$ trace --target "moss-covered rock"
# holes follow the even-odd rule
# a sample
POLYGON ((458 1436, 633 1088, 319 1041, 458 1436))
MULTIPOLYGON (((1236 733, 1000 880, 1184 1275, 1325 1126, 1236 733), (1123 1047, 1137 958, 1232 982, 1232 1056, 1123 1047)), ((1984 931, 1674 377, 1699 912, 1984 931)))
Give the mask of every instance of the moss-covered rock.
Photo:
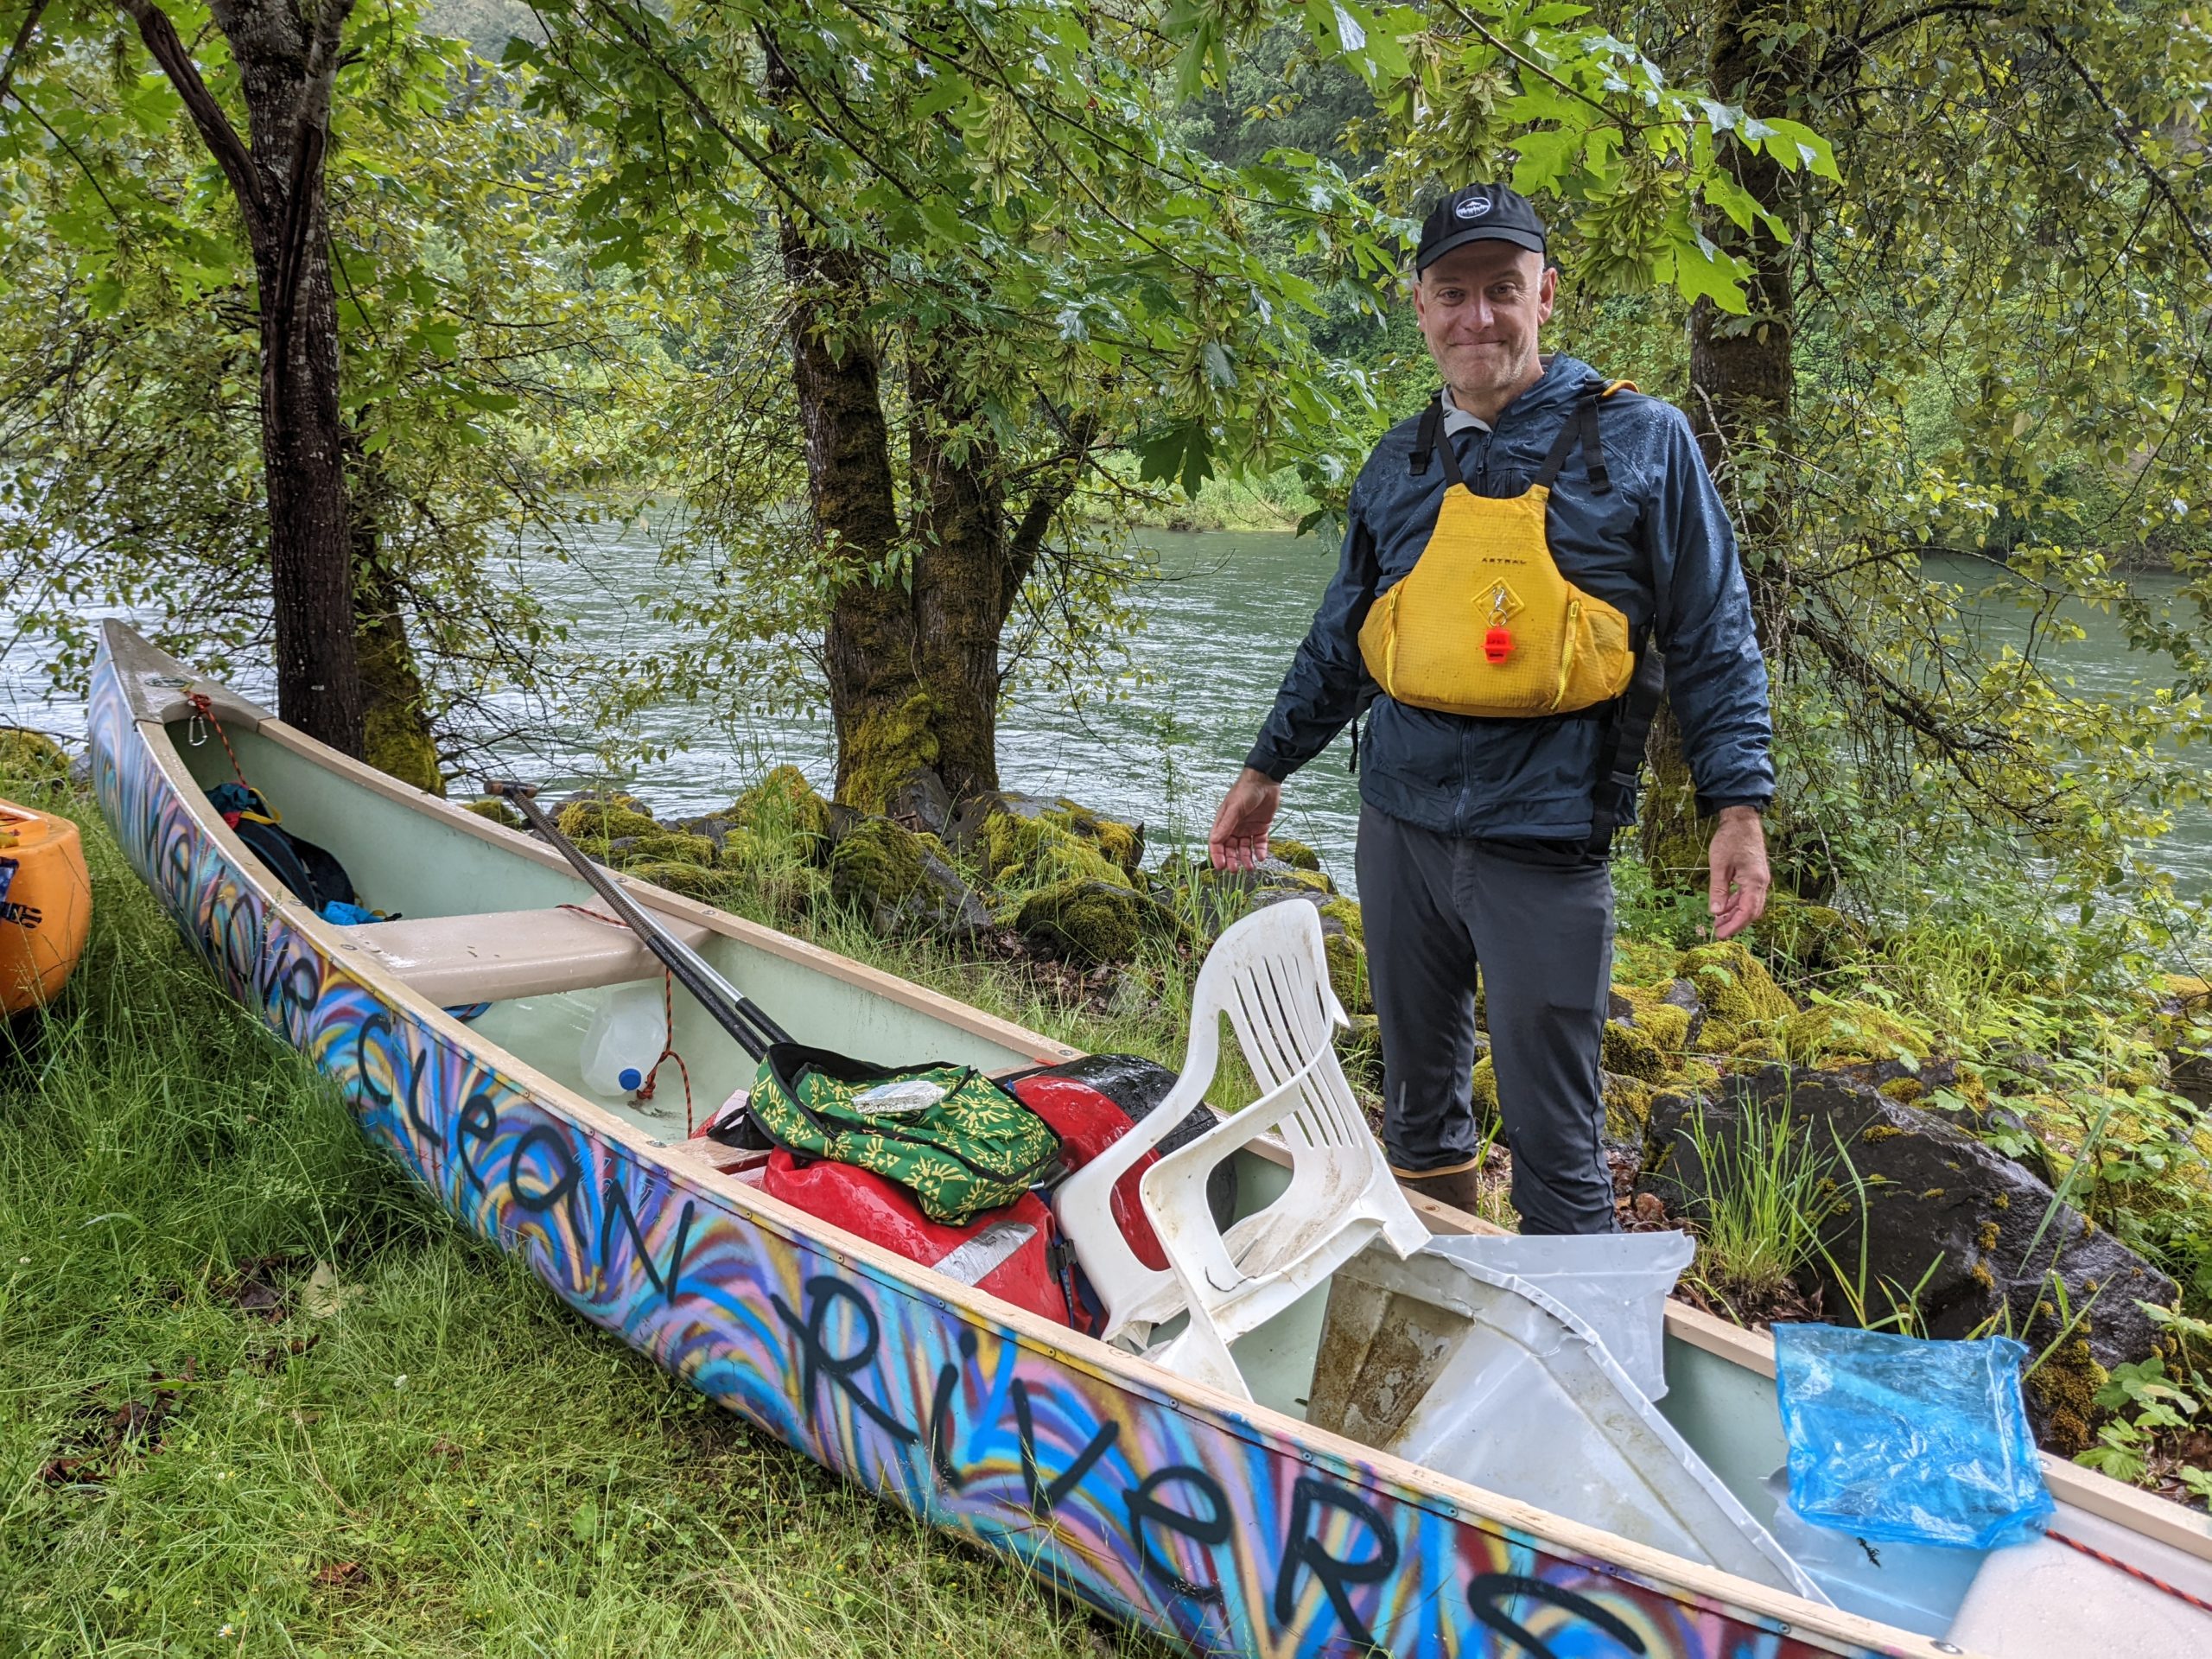
POLYGON ((1033 892, 1075 881, 1095 881, 1131 888, 1131 874, 1099 842, 1080 833, 1068 814, 1049 813, 1029 817, 999 811, 985 819, 976 842, 987 877, 1012 892, 1033 892))
POLYGON ((565 837, 579 842, 603 843, 620 837, 655 836, 663 833, 662 825, 643 810, 634 798, 620 795, 603 798, 588 798, 572 801, 560 809, 555 818, 556 826, 565 837))
POLYGON ((1753 1033, 1753 1027, 1783 1020, 1797 1011, 1796 1003, 1776 983, 1769 971, 1738 938, 1694 947, 1681 955, 1675 972, 1690 981, 1707 1014, 1707 1028, 1700 1039, 1709 1052, 1727 1052, 1753 1033))
POLYGON ((896 913, 921 885, 925 852, 918 836, 887 817, 868 817, 845 834, 830 856, 830 895, 837 902, 876 919, 896 913))
POLYGON ((1929 1035, 1877 1006, 1854 1001, 1823 1001, 1786 1016, 1775 1032, 1786 1058, 1797 1064, 1818 1067, 1872 1065, 1883 1061, 1901 1061, 1916 1069, 1931 1056, 1935 1046, 1929 1035))
POLYGON ((1090 963, 1126 962, 1136 953, 1142 925, 1140 897, 1124 883, 1077 877, 1039 889, 1022 899, 1015 924, 1027 939, 1052 952, 1090 963))
POLYGON ((1313 848, 1300 841, 1287 837, 1270 837, 1269 847, 1272 856, 1296 868, 1316 873, 1321 872, 1322 867, 1318 855, 1313 848))
POLYGON ((1758 938, 1765 950, 1795 976, 1821 975, 1864 959, 1870 947, 1870 936, 1864 924, 1830 906, 1809 902, 1779 889, 1770 897, 1765 912, 1755 928, 1758 938))
POLYGON ((857 911, 880 933, 918 930, 964 936, 990 925, 988 909, 941 854, 941 843, 933 836, 917 834, 888 817, 860 818, 841 835, 830 856, 827 888, 836 902, 857 911))
POLYGON ((1325 927, 1324 947, 1333 989, 1348 1012, 1357 1014, 1371 1010, 1372 1001, 1368 976, 1367 954, 1362 939, 1350 932, 1332 931, 1325 927))
POLYGON ((723 817, 730 817, 768 845, 797 837, 804 843, 797 850, 805 856, 817 855, 830 830, 830 806, 795 766, 778 766, 738 796, 723 817))
POLYGON ((1647 1081, 1655 1081, 1664 1076, 1668 1069, 1668 1058, 1645 1031, 1618 1020, 1607 1020, 1601 1036, 1601 1064, 1605 1071, 1647 1081))
POLYGON ((648 861, 625 866, 626 874, 670 891, 718 906, 730 896, 728 876, 696 862, 675 861, 648 861))
POLYGON ((524 827, 525 821, 512 805, 502 798, 486 797, 463 804, 464 810, 508 828, 519 830, 524 827))
MULTIPOLYGON (((1031 867, 1039 853, 1065 836, 1084 844, 1120 871, 1132 886, 1143 864, 1144 831, 1142 825, 1113 819, 1064 797, 1047 798, 1001 791, 969 802, 947 828, 946 839, 955 849, 980 858, 993 880, 1031 867)), ((1065 874, 1052 879, 1072 879, 1065 874)))
POLYGON ((2109 1382, 2109 1373, 2094 1357, 2088 1339, 2076 1336, 2051 1351, 2025 1380, 2033 1403, 2039 1408, 2040 1442, 2048 1449, 2069 1457, 2087 1449, 2092 1441, 2094 1427, 2103 1414, 2094 1403, 2094 1395, 2109 1382))
POLYGON ((60 746, 44 734, 19 727, 0 727, 0 777, 43 782, 60 780, 67 775, 69 766, 69 757, 60 746))
POLYGON ((622 855, 626 866, 639 862, 678 862, 710 866, 715 863, 715 850, 712 842, 704 836, 664 830, 636 835, 622 855))
POLYGON ((1498 1090, 1493 1058, 1485 1052, 1476 1062, 1471 1073, 1471 1089, 1475 1116, 1478 1123, 1485 1124, 1497 1122, 1500 1111, 1498 1090))
POLYGON ((1617 1073, 1608 1069, 1602 1077, 1602 1096, 1605 1117, 1605 1138, 1611 1141, 1642 1144, 1653 1100, 1657 1091, 1652 1082, 1641 1077, 1617 1073))

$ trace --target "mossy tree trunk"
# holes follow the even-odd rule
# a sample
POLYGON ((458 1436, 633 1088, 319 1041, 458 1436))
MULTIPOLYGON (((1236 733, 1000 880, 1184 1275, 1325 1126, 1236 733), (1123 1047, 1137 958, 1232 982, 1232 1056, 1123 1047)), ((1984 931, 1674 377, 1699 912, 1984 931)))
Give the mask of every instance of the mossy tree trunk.
MULTIPOLYGON (((1704 228, 1714 243, 1749 264, 1748 314, 1733 316, 1702 298, 1692 308, 1689 416, 1710 471, 1722 480, 1742 537, 1742 554, 1761 644, 1771 654, 1780 639, 1788 607, 1786 467, 1761 468, 1768 480, 1754 493, 1733 486, 1741 480, 1740 454, 1750 446, 1788 451, 1794 385, 1795 237, 1778 238, 1756 219, 1749 231, 1713 213, 1704 228)), ((1791 0, 1723 0, 1710 22, 1709 82, 1719 94, 1758 116, 1796 115, 1813 67, 1802 50, 1783 44, 1796 10, 1791 0)), ((1692 781, 1671 708, 1662 705, 1645 749, 1652 776, 1642 814, 1642 849, 1658 879, 1694 887, 1703 880, 1703 834, 1698 823, 1692 781)), ((1739 145, 1732 149, 1731 171, 1746 194, 1789 227, 1800 218, 1791 176, 1770 156, 1739 145)))
POLYGON ((381 508, 385 490, 374 459, 360 455, 357 446, 349 446, 349 500, 353 549, 354 637, 364 712, 364 760, 391 777, 435 795, 445 791, 423 681, 409 636, 401 591, 383 550, 381 508))
POLYGON ((853 253, 817 246, 786 219, 781 234, 785 272, 793 296, 790 332, 816 536, 835 580, 823 652, 837 745, 836 796, 868 812, 893 812, 918 789, 957 802, 998 788, 995 714, 1004 688, 1001 637, 1056 516, 1071 492, 1090 429, 1077 422, 1062 454, 1028 478, 1018 515, 1010 501, 1008 466, 982 408, 956 369, 959 337, 906 342, 907 499, 903 506, 894 480, 893 426, 885 412, 882 346, 856 320, 867 313, 867 274, 853 253))

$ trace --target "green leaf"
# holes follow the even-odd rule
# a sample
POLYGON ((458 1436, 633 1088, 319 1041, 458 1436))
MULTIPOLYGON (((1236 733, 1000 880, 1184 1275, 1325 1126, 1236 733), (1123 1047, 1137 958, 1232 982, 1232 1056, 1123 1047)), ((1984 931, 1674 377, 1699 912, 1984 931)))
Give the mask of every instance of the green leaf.
POLYGON ((1761 146, 1786 170, 1796 171, 1800 166, 1808 168, 1814 174, 1840 182, 1831 144, 1805 124, 1795 121, 1777 118, 1766 122, 1761 146))
POLYGON ((1580 152, 1587 130, 1557 128, 1522 133, 1514 140, 1518 156, 1512 175, 1513 188, 1522 194, 1531 195, 1551 189, 1568 169, 1569 163, 1580 152))

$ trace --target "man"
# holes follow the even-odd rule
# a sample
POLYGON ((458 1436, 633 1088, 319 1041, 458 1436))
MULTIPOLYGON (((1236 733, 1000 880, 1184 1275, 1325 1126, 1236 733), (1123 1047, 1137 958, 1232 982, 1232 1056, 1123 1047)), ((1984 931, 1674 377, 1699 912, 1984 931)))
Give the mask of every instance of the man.
MULTIPOLYGON (((1684 416, 1661 401, 1608 390, 1588 365, 1537 350, 1557 289, 1541 222, 1526 200, 1499 184, 1459 189, 1427 217, 1417 251, 1412 300, 1444 386, 1438 405, 1386 433, 1354 484, 1342 560, 1243 772, 1222 803, 1209 843, 1216 867, 1244 868, 1264 857, 1283 782, 1375 698, 1365 737, 1352 744, 1363 794, 1356 866, 1383 1056, 1386 1152, 1403 1186, 1464 1210, 1474 1207, 1478 1141, 1471 1096, 1476 971, 1479 963, 1515 1205, 1529 1233, 1610 1232, 1616 1220, 1603 1151, 1599 1046, 1608 1003, 1614 904, 1605 857, 1616 823, 1632 822, 1636 771, 1656 677, 1578 712, 1484 718, 1379 694, 1370 612, 1453 524, 1518 499, 1530 556, 1592 609, 1623 617, 1638 661, 1663 673, 1703 811, 1719 817, 1709 850, 1714 935, 1727 938, 1762 914, 1770 882, 1760 814, 1773 793, 1766 680, 1732 530, 1684 416)), ((1497 582, 1475 603, 1432 607, 1433 627, 1465 628, 1465 674, 1508 659, 1537 616, 1497 582)))

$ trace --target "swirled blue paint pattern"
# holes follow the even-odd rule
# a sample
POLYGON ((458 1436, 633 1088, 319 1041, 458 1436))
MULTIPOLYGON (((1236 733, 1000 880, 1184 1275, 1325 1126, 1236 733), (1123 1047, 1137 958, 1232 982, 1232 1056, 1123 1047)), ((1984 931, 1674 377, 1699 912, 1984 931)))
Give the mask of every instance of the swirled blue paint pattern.
POLYGON ((1064 1352, 944 1300, 675 1171, 506 1074, 454 1024, 385 994, 326 956, 291 907, 272 901, 180 796, 133 722, 113 666, 104 656, 95 671, 91 718, 97 799, 128 856, 228 990, 341 1084, 365 1131, 454 1213, 531 1268, 578 1312, 785 1443, 930 1520, 998 1549, 1114 1615, 1172 1634, 1196 1651, 1257 1655, 1530 1656, 1532 1659, 1795 1659, 1821 1652, 1904 1652, 1807 1640, 1725 1605, 1547 1546, 1359 1462, 1316 1452, 1284 1434, 1119 1372, 1076 1338, 1064 1352))

